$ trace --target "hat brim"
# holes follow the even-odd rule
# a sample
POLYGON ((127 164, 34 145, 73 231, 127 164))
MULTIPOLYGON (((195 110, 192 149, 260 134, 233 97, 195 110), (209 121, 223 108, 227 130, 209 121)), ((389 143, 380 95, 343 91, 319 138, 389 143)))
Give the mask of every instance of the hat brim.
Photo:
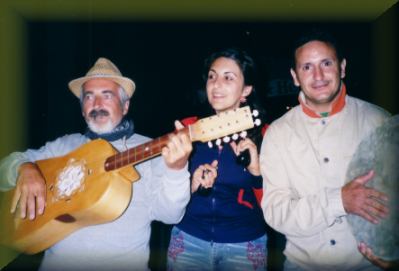
POLYGON ((73 94, 79 98, 80 98, 81 95, 82 85, 89 80, 102 78, 111 80, 120 85, 125 90, 127 95, 130 97, 132 96, 135 90, 135 84, 131 79, 124 77, 119 76, 101 75, 97 75, 93 76, 87 76, 76 79, 70 81, 68 85, 73 94))

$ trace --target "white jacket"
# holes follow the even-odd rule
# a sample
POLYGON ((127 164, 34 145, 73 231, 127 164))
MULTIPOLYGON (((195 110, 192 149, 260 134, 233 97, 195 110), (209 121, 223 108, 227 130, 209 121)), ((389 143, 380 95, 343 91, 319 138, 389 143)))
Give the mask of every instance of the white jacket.
POLYGON ((355 270, 364 266, 373 267, 362 256, 358 251, 357 244, 345 217, 346 213, 343 207, 341 195, 341 189, 345 182, 346 169, 361 139, 382 123, 388 114, 378 107, 352 97, 346 96, 346 103, 341 111, 329 117, 319 118, 310 117, 303 112, 301 105, 296 106, 279 119, 272 123, 266 133, 261 149, 260 158, 261 170, 264 182, 264 194, 262 202, 262 207, 266 221, 272 227, 286 236, 287 244, 284 252, 288 260, 306 270, 355 270))

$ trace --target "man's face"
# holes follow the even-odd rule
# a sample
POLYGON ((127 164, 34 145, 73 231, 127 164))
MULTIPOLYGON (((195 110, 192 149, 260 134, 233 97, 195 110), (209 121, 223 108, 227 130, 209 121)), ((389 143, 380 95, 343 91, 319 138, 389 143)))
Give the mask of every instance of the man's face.
POLYGON ((120 122, 123 117, 128 111, 129 101, 127 101, 122 107, 121 102, 121 98, 119 94, 119 85, 113 81, 107 79, 99 78, 97 79, 92 79, 84 83, 83 88, 82 113, 90 129, 95 132, 101 134, 111 132, 120 122))
POLYGON ((326 112, 330 111, 331 104, 339 92, 341 79, 345 77, 346 60, 344 58, 339 64, 335 49, 325 42, 317 41, 311 41, 298 48, 295 53, 296 63, 295 71, 291 69, 291 74, 293 78, 295 85, 301 88, 306 98, 307 104, 313 109, 319 112, 326 112))

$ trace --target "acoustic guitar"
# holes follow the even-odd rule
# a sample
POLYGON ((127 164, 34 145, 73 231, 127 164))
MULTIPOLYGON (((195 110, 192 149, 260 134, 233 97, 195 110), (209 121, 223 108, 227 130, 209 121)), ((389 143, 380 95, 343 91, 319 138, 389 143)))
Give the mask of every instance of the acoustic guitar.
MULTIPOLYGON (((16 215, 9 213, 14 190, 4 193, 0 210, 1 221, 0 236, 0 243, 27 254, 33 254, 41 251, 51 246, 73 232, 85 226, 109 222, 119 217, 127 207, 131 199, 132 189, 132 183, 140 178, 139 174, 132 166, 158 155, 166 144, 168 140, 169 134, 132 148, 123 152, 119 152, 113 148, 111 144, 101 139, 93 140, 64 156, 44 160, 36 161, 45 179, 47 192, 45 213, 32 220, 21 219, 16 215)), ((254 121, 250 108, 247 106, 202 119, 178 132, 188 134, 192 142, 197 141, 205 142, 221 138, 236 133, 252 128, 259 120, 254 121)))

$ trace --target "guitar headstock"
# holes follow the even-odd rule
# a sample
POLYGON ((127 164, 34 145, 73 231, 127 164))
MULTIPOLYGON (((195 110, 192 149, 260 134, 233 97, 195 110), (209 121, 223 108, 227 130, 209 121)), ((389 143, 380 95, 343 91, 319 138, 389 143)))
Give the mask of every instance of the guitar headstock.
POLYGON ((244 107, 243 107, 228 111, 206 118, 201 119, 189 126, 191 140, 205 142, 226 137, 226 136, 238 133, 252 128, 256 125, 260 125, 260 119, 255 120, 252 118, 257 116, 257 111, 251 112, 249 105, 244 107))

